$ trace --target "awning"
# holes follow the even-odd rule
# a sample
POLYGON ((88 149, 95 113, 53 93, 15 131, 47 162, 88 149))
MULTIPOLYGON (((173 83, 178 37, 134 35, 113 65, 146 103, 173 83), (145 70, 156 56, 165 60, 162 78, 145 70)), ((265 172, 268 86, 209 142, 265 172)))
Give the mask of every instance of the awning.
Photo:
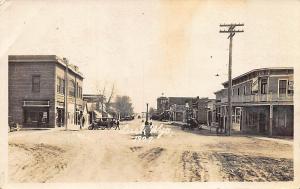
POLYGON ((95 114, 96 118, 102 118, 102 113, 98 112, 100 111, 95 110, 93 111, 95 114))
POLYGON ((50 105, 50 101, 44 100, 46 101, 23 101, 23 107, 49 107, 50 105))

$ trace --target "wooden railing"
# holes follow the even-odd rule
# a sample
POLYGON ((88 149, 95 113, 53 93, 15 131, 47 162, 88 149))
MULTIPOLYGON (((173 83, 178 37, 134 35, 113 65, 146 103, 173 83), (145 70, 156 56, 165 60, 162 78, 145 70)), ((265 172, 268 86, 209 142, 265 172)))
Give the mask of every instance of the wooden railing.
MULTIPOLYGON (((274 102, 272 101, 281 102, 293 102, 293 95, 289 95, 289 94, 282 96, 278 96, 278 94, 256 94, 252 95, 247 95, 233 96, 232 98, 232 102, 241 102, 239 103, 248 102, 274 102)), ((228 101, 227 96, 221 99, 221 102, 224 103, 228 101)))

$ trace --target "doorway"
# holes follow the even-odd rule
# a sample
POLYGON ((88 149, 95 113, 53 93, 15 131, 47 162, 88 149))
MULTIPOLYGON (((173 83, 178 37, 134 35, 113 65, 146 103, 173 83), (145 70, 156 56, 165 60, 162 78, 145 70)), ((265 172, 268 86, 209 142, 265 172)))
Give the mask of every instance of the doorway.
POLYGON ((58 127, 60 127, 64 126, 64 115, 65 113, 63 108, 57 108, 57 116, 56 123, 58 127))

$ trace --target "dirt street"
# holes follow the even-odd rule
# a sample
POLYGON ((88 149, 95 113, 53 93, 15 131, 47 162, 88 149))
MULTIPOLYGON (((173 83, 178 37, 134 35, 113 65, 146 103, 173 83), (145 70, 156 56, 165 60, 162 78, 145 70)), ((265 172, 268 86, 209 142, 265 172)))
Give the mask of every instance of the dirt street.
POLYGON ((113 181, 117 182, 128 181, 182 181, 186 182, 225 181, 293 181, 293 147, 291 142, 286 143, 275 140, 265 140, 261 138, 242 136, 216 136, 207 130, 193 131, 182 131, 179 127, 164 124, 161 128, 159 122, 154 122, 154 126, 158 126, 151 138, 144 140, 138 135, 141 124, 141 120, 137 119, 120 126, 121 130, 103 130, 61 131, 57 130, 45 131, 22 131, 9 133, 9 182, 90 182, 113 181))

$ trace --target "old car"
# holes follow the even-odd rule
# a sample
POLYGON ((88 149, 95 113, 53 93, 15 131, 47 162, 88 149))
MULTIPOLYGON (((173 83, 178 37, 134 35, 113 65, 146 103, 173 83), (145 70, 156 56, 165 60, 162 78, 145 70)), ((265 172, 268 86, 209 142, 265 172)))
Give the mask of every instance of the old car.
POLYGON ((98 118, 93 122, 92 122, 88 128, 90 130, 102 129, 102 130, 106 129, 110 129, 116 125, 117 124, 117 120, 114 118, 108 117, 104 117, 102 118, 98 118))

